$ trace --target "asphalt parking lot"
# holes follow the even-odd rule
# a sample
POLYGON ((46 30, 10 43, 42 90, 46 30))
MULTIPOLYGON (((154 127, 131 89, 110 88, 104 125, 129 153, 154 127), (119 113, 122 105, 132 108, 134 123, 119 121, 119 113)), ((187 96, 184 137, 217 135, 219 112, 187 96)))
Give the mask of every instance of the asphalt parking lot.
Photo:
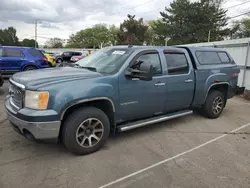
POLYGON ((44 188, 57 187, 62 188, 66 187, 75 188, 116 187, 120 188, 131 187, 135 188, 182 187, 195 187, 199 188, 208 187, 223 187, 227 188, 232 187, 250 187, 250 103, 240 98, 236 98, 229 100, 227 106, 219 119, 211 120, 195 114, 166 122, 152 125, 127 132, 121 133, 109 139, 109 141, 103 149, 93 154, 84 156, 76 156, 70 153, 60 144, 45 144, 32 142, 27 140, 13 131, 6 117, 3 106, 4 100, 4 96, 7 91, 8 83, 5 83, 3 88, 0 88, 0 184, 0 188, 44 188))

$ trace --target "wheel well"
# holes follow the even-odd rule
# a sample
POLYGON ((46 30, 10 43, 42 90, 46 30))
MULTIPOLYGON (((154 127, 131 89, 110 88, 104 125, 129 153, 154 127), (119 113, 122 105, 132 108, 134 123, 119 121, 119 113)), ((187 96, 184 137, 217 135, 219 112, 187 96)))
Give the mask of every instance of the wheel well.
MULTIPOLYGON (((224 94, 225 100, 225 105, 226 107, 228 93, 228 89, 229 85, 227 84, 218 84, 213 86, 212 86, 208 92, 208 93, 207 96, 209 93, 210 92, 213 90, 216 90, 222 92, 224 94)), ((206 99, 207 97, 206 95, 206 99)))
POLYGON ((28 67, 36 67, 34 68, 38 69, 38 67, 34 65, 28 65, 24 66, 22 70, 24 70, 28 67))
POLYGON ((95 107, 103 111, 108 117, 110 122, 111 130, 112 132, 115 127, 115 121, 113 107, 110 101, 106 100, 94 100, 96 101, 91 101, 77 104, 73 106, 69 107, 63 115, 62 120, 62 125, 69 115, 80 108, 87 107, 95 107))
POLYGON ((217 84, 219 85, 215 85, 210 88, 209 92, 212 90, 217 90, 223 93, 225 97, 227 97, 228 89, 228 85, 226 84, 217 84))

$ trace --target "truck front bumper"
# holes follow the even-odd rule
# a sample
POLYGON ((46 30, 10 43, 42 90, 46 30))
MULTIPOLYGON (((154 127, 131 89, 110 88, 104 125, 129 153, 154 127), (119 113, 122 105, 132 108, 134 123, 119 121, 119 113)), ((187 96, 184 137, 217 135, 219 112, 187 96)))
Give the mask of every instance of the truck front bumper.
POLYGON ((20 134, 31 140, 56 140, 58 139, 61 123, 61 121, 47 121, 45 120, 49 118, 48 117, 47 115, 43 117, 39 116, 39 120, 40 119, 44 119, 44 121, 38 121, 40 122, 34 121, 28 121, 23 119, 29 119, 31 118, 35 120, 36 115, 40 115, 40 114, 38 114, 42 111, 37 111, 29 109, 25 110, 20 110, 17 112, 14 111, 10 103, 9 99, 8 98, 5 102, 5 110, 6 108, 8 118, 11 123, 14 130, 20 134), (19 117, 23 117, 22 119, 19 117))

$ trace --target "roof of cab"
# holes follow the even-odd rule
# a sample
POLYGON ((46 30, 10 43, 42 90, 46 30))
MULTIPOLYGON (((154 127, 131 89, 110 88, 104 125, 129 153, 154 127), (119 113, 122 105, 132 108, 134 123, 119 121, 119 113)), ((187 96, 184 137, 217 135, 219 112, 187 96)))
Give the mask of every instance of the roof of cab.
POLYGON ((157 49, 174 50, 178 50, 182 51, 181 48, 180 48, 173 46, 146 46, 130 45, 118 45, 116 46, 110 46, 106 48, 110 48, 127 49, 139 50, 146 49, 144 50, 157 49))
POLYGON ((222 48, 208 47, 197 47, 183 46, 178 46, 176 47, 181 48, 190 49, 192 51, 220 51, 225 52, 226 50, 222 48))

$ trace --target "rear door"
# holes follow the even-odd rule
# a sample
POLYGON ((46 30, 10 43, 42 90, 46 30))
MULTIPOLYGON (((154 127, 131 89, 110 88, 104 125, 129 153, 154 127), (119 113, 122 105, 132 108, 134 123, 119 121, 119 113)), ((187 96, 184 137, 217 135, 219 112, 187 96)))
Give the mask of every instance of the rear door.
POLYGON ((188 54, 180 52, 172 52, 164 51, 165 60, 166 60, 168 74, 166 78, 167 94, 167 98, 165 107, 167 112, 171 112, 175 111, 189 108, 192 102, 194 93, 195 85, 194 75, 194 71, 192 67, 191 61, 188 55, 188 54))
POLYGON ((7 72, 12 73, 20 71, 21 67, 23 61, 25 61, 25 56, 21 49, 15 48, 3 48, 3 52, 2 62, 3 70, 7 72))
POLYGON ((69 61, 70 60, 72 56, 72 52, 64 52, 62 55, 64 61, 69 61))

